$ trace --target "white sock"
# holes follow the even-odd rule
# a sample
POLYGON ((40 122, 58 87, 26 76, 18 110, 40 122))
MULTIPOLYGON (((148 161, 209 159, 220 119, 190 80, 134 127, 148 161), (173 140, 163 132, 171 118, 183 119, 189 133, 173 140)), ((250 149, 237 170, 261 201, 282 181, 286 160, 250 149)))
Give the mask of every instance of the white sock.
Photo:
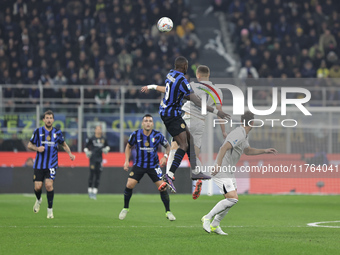
POLYGON ((196 157, 196 168, 192 170, 192 173, 195 174, 199 174, 201 172, 202 168, 202 164, 198 157, 196 157))
POLYGON ((173 179, 174 175, 174 173, 170 171, 167 173, 168 176, 173 179))
POLYGON ((220 213, 228 208, 230 208, 238 202, 238 200, 236 199, 231 198, 227 198, 218 202, 213 208, 205 217, 206 218, 210 220, 217 214, 220 213))
POLYGON ((53 208, 47 208, 48 213, 53 213, 53 208))
POLYGON ((88 187, 88 192, 89 194, 93 193, 93 189, 90 187, 88 187))
POLYGON ((98 189, 97 188, 93 188, 93 194, 97 194, 98 193, 98 189))
POLYGON ((225 210, 221 212, 216 215, 215 216, 211 224, 213 226, 211 227, 215 227, 219 226, 219 225, 221 221, 227 214, 231 207, 230 207, 225 210))
POLYGON ((173 160, 174 160, 174 156, 176 152, 176 150, 170 150, 170 151, 167 163, 166 169, 166 173, 168 174, 172 164, 173 160))

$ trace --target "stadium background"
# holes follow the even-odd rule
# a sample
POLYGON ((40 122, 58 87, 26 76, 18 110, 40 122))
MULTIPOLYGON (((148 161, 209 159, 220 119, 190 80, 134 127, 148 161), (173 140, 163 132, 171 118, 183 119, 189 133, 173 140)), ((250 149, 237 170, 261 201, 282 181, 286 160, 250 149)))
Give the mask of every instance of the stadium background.
MULTIPOLYGON (((153 90, 147 94, 140 93, 141 86, 149 84, 162 84, 164 77, 177 56, 184 55, 189 61, 188 79, 193 80, 198 64, 207 64, 211 69, 211 76, 239 86, 245 91, 248 86, 256 87, 254 104, 260 106, 271 106, 271 88, 283 83, 287 86, 298 86, 308 88, 313 95, 308 107, 313 112, 313 122, 303 121, 301 128, 254 131, 249 142, 256 147, 277 147, 282 155, 273 164, 303 164, 311 160, 319 164, 339 165, 340 148, 339 121, 340 77, 339 54, 340 33, 339 2, 329 0, 321 1, 241 0, 192 1, 186 0, 170 1, 128 1, 85 0, 81 1, 47 0, 15 1, 3 0, 0 15, 0 138, 1 192, 14 192, 18 183, 27 182, 32 174, 30 157, 34 159, 34 153, 27 151, 27 143, 35 127, 42 125, 40 120, 44 110, 51 109, 55 112, 55 126, 61 128, 72 151, 79 153, 75 162, 70 162, 62 154, 58 176, 61 184, 76 167, 83 174, 73 191, 62 187, 58 190, 71 193, 86 192, 87 160, 82 152, 86 137, 92 134, 94 125, 102 124, 112 151, 105 157, 104 174, 121 176, 100 188, 106 193, 121 192, 112 188, 126 175, 122 168, 122 153, 129 134, 140 126, 141 117, 146 113, 152 113, 155 117, 155 128, 166 133, 157 112, 161 95, 153 90), (170 33, 160 34, 155 25, 161 16, 169 16, 176 26, 170 33)), ((302 177, 267 179, 251 176, 242 177, 245 187, 241 192, 250 193, 321 193, 340 194, 339 176, 325 178, 308 175, 302 177)), ((216 154, 221 143, 221 135, 215 130, 213 138, 207 142, 216 154)), ((232 105, 232 96, 225 92, 223 105, 232 105)), ((259 160, 253 161, 244 156, 239 164, 249 163, 258 164, 259 160)), ((153 192, 146 189, 148 182, 142 182, 141 192, 153 192)), ((184 186, 191 187, 191 181, 187 177, 184 186)), ((263 156, 262 160, 265 164, 269 159, 263 156)), ((190 193, 190 189, 184 189, 183 193, 190 193)))

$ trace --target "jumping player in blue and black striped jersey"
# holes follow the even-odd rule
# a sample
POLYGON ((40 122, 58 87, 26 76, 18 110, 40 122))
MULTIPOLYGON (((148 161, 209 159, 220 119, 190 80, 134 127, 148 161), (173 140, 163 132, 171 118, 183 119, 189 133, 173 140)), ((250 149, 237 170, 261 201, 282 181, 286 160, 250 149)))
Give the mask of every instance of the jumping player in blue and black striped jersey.
MULTIPOLYGON (((196 106, 201 107, 201 101, 195 94, 185 76, 188 68, 188 60, 184 57, 181 56, 176 58, 175 63, 175 69, 170 71, 166 76, 165 85, 166 85, 165 94, 160 104, 159 113, 169 133, 177 143, 179 147, 176 152, 172 164, 168 173, 163 176, 164 183, 160 187, 160 189, 164 188, 167 184, 174 193, 176 190, 173 184, 174 174, 181 162, 186 152, 187 153, 190 161, 191 168, 195 170, 196 162, 196 158, 193 139, 181 115, 182 113, 181 107, 183 103, 183 98, 192 101, 196 106)), ((212 112, 222 119, 230 119, 229 115, 210 106, 207 106, 207 111, 212 112)))
MULTIPOLYGON (((163 183, 162 178, 162 171, 160 167, 164 166, 166 163, 168 155, 170 151, 170 145, 164 136, 160 132, 153 130, 153 119, 151 115, 147 114, 142 118, 142 128, 136 131, 131 134, 125 149, 125 157, 124 170, 129 171, 129 161, 131 154, 131 148, 135 145, 137 156, 134 165, 129 175, 124 193, 124 207, 119 215, 119 219, 123 220, 126 216, 129 210, 129 204, 132 194, 132 190, 145 174, 148 174, 152 181, 156 184, 157 188, 163 183), (166 148, 166 152, 160 162, 159 161, 157 152, 159 145, 161 145, 166 148)), ((176 219, 170 210, 170 200, 166 187, 160 190, 161 199, 165 207, 166 217, 171 221, 176 219)))
POLYGON ((36 213, 39 212, 42 199, 41 197, 43 181, 45 180, 45 185, 47 193, 48 209, 47 218, 54 218, 52 208, 54 195, 53 182, 55 178, 56 170, 58 167, 58 145, 60 144, 69 155, 71 160, 75 160, 75 156, 71 152, 69 147, 64 140, 62 132, 53 127, 54 117, 53 111, 49 110, 44 113, 43 120, 44 126, 36 129, 33 134, 28 144, 29 149, 37 152, 37 153, 34 165, 34 175, 33 179, 34 183, 34 189, 36 197, 36 201, 32 210, 36 213))

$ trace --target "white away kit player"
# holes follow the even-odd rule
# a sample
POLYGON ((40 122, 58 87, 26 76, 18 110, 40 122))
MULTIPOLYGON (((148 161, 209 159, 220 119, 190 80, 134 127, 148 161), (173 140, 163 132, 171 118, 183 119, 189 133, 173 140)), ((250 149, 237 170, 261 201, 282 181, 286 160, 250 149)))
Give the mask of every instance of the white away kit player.
POLYGON ((217 203, 208 214, 202 217, 203 228, 207 233, 214 232, 220 235, 227 235, 220 227, 220 222, 226 215, 232 206, 233 206, 238 202, 237 187, 236 180, 233 171, 228 172, 231 167, 236 165, 243 153, 247 155, 276 154, 277 152, 274 148, 262 149, 251 148, 248 141, 248 134, 252 128, 254 118, 254 114, 249 111, 247 111, 241 118, 242 125, 238 127, 229 133, 223 144, 220 148, 212 172, 211 170, 212 179, 220 189, 221 193, 224 194, 224 199, 217 203))

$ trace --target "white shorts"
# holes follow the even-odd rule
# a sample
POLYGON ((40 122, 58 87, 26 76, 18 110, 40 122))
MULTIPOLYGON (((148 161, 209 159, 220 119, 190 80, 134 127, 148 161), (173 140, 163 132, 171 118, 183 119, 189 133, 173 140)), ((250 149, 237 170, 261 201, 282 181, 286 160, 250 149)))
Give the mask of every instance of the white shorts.
POLYGON ((187 127, 188 127, 189 131, 193 137, 194 141, 194 145, 200 149, 201 147, 202 138, 205 127, 205 121, 198 118, 192 116, 188 114, 183 115, 183 119, 186 123, 187 127))
POLYGON ((229 178, 219 178, 213 177, 212 179, 216 184, 219 188, 221 193, 224 194, 228 193, 229 192, 233 191, 237 189, 237 186, 235 177, 229 178))

